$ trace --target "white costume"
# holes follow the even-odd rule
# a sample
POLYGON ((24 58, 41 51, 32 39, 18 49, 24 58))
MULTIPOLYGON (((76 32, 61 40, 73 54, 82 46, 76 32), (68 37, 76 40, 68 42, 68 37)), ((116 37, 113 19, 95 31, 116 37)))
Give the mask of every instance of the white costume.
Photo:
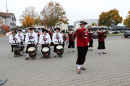
POLYGON ((19 37, 20 41, 24 40, 24 36, 23 33, 19 33, 21 34, 17 33, 18 37, 19 37))
POLYGON ((54 33, 52 39, 54 44, 57 44, 61 43, 62 45, 63 41, 63 37, 61 33, 54 33))
POLYGON ((35 44, 39 42, 37 41, 38 39, 37 38, 38 38, 36 33, 33 32, 33 33, 28 33, 26 34, 26 39, 25 40, 26 43, 31 44, 31 42, 32 42, 32 44, 35 44), (30 41, 32 41, 30 42, 30 41))
POLYGON ((16 45, 18 43, 20 43, 20 40, 17 34, 14 36, 15 35, 10 35, 9 38, 9 43, 11 43, 11 45, 16 45), (12 44, 12 43, 13 43, 14 44, 12 44))
POLYGON ((47 32, 46 35, 42 34, 40 35, 39 44, 45 44, 46 41, 46 44, 50 44, 51 43, 51 39, 49 34, 47 32))

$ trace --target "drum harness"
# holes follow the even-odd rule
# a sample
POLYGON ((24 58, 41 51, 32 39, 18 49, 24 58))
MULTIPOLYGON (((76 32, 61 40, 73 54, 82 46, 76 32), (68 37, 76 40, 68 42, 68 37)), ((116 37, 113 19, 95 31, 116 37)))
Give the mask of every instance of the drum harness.
POLYGON ((46 36, 43 36, 43 39, 45 43, 46 48, 47 46, 45 39, 46 36))
POLYGON ((61 43, 59 41, 58 34, 56 34, 56 36, 58 40, 59 45, 61 45, 61 43))
POLYGON ((16 45, 18 45, 16 42, 16 40, 14 36, 13 35, 13 40, 14 40, 16 45))

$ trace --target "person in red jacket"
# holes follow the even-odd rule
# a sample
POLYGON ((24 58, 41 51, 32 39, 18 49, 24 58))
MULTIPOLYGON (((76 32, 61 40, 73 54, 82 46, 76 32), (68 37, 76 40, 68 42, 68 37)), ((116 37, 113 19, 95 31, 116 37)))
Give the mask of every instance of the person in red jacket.
POLYGON ((93 51, 92 46, 93 48, 93 40, 94 36, 93 31, 91 28, 89 34, 88 32, 89 36, 89 46, 88 50, 89 50, 93 51))
POLYGON ((77 44, 78 56, 76 64, 78 65, 78 68, 77 73, 80 74, 81 73, 80 69, 85 70, 87 70, 83 67, 84 61, 85 63, 85 58, 88 50, 89 38, 88 32, 85 28, 85 26, 87 23, 88 22, 81 21, 80 23, 79 21, 80 28, 78 28, 75 33, 77 37, 77 44))
POLYGON ((69 42, 68 49, 68 53, 70 53, 70 48, 72 48, 72 52, 74 52, 74 48, 75 42, 74 43, 76 35, 74 33, 71 28, 70 30, 69 28, 68 38, 69 36, 69 42))
POLYGON ((101 50, 102 49, 103 50, 103 54, 108 54, 104 51, 105 47, 105 40, 106 36, 105 32, 102 31, 102 29, 101 27, 98 31, 97 29, 98 37, 98 45, 99 55, 101 55, 100 49, 101 50))

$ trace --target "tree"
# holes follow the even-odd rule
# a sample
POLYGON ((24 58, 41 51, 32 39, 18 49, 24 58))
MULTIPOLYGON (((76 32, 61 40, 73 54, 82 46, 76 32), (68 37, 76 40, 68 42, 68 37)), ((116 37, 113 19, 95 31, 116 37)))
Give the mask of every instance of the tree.
POLYGON ((114 9, 112 10, 111 10, 107 12, 102 12, 99 16, 98 24, 100 25, 104 25, 108 26, 108 28, 111 26, 115 26, 119 24, 120 23, 122 23, 123 18, 119 15, 119 11, 115 9, 114 9))
POLYGON ((129 11, 127 16, 123 23, 125 25, 127 25, 125 26, 130 28, 130 11, 129 11))
POLYGON ((36 11, 35 12, 35 7, 30 6, 26 8, 25 7, 25 11, 23 11, 22 15, 20 17, 19 21, 22 23, 25 19, 25 17, 29 15, 35 19, 39 16, 38 15, 36 11))
POLYGON ((41 25, 41 17, 39 15, 38 18, 34 19, 34 24, 37 25, 41 25))
POLYGON ((22 23, 23 26, 28 27, 32 27, 30 26, 34 25, 34 18, 29 15, 28 14, 25 18, 25 19, 22 23))
POLYGON ((0 19, 0 24, 3 24, 3 20, 1 16, 0 19))
POLYGON ((60 25, 62 23, 67 23, 68 21, 67 16, 66 18, 66 13, 64 9, 59 3, 55 2, 51 1, 53 2, 49 2, 44 8, 41 12, 41 17, 42 15, 44 22, 45 20, 44 24, 47 26, 51 26, 60 25))

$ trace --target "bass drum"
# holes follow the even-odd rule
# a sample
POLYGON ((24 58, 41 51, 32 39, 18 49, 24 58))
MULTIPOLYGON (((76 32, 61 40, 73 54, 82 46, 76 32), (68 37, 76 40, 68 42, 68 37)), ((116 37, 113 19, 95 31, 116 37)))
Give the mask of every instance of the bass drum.
POLYGON ((50 57, 50 49, 48 47, 44 47, 42 50, 42 53, 44 57, 50 57))
POLYGON ((56 47, 57 55, 61 56, 63 54, 64 50, 62 45, 59 45, 56 47))
POLYGON ((19 46, 15 46, 14 49, 14 55, 20 55, 20 47, 19 46))
POLYGON ((31 47, 28 49, 28 53, 30 57, 30 58, 34 59, 36 56, 36 54, 35 47, 31 47))

